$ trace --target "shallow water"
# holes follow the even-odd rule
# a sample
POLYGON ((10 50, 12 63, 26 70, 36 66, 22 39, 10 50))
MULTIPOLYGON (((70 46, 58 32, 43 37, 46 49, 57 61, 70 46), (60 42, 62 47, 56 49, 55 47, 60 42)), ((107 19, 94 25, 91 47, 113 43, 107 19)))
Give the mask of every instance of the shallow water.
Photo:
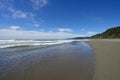
POLYGON ((3 80, 81 80, 79 79, 86 80, 92 80, 93 75, 94 71, 94 57, 92 49, 89 45, 84 42, 78 41, 73 41, 73 42, 56 45, 48 46, 27 46, 8 48, 4 48, 0 49, 0 79, 3 80))

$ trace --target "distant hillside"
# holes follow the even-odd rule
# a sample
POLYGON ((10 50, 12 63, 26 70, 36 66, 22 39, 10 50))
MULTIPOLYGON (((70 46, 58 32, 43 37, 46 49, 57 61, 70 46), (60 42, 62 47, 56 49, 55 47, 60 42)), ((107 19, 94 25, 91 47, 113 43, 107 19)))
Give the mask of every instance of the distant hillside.
POLYGON ((76 38, 71 38, 74 39, 90 39, 92 37, 74 37, 76 38))
POLYGON ((96 38, 107 39, 120 39, 120 26, 112 28, 106 30, 105 32, 98 34, 97 34, 93 36, 92 37, 92 38, 96 38))

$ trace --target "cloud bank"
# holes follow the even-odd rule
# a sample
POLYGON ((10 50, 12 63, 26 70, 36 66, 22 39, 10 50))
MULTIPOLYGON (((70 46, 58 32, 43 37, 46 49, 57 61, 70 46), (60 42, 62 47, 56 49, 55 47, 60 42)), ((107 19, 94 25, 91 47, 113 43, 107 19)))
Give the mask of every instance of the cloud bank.
POLYGON ((16 30, 22 28, 19 26, 11 26, 10 29, 16 30))
POLYGON ((58 31, 61 32, 72 32, 72 29, 66 28, 59 28, 58 31))
POLYGON ((78 35, 67 32, 60 31, 56 32, 50 32, 38 31, 34 31, 20 30, 20 27, 18 26, 12 26, 8 29, 0 29, 0 39, 58 39, 71 38, 80 36, 82 35, 78 35))

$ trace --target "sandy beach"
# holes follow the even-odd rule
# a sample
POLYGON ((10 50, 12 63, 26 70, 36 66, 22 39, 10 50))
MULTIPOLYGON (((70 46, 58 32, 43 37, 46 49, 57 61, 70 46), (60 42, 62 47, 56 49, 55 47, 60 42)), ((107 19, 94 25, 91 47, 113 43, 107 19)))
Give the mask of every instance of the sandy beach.
MULTIPOLYGON (((13 52, 4 54, 1 55, 1 59, 5 57, 6 59, 6 56, 11 58, 10 59, 9 62, 10 64, 3 66, 3 72, 1 70, 1 73, 6 72, 4 73, 7 73, 3 76, 0 76, 0 80, 120 80, 120 40, 108 40, 106 39, 102 40, 97 40, 87 41, 88 45, 84 42, 74 42, 66 44, 59 45, 41 49, 34 49, 30 51, 26 50, 21 50, 17 48, 16 49, 12 48, 13 52), (21 52, 24 55, 21 56, 21 52), (20 50, 19 52, 15 50, 20 50), (19 59, 18 59, 20 56, 22 57, 19 59), (12 69, 8 69, 12 67, 12 69), (15 66, 12 65, 17 65, 15 66)), ((3 50, 8 50, 6 49, 5 49, 3 50)))
POLYGON ((120 80, 120 40, 92 40, 94 41, 89 41, 88 44, 93 48, 95 56, 95 72, 94 79, 92 80, 120 80))

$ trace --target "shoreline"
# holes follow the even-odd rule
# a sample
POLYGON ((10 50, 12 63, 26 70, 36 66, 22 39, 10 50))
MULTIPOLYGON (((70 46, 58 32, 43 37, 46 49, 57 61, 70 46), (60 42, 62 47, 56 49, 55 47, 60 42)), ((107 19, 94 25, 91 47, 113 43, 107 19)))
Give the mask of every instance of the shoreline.
POLYGON ((91 48, 92 46, 95 57, 95 72, 94 79, 92 80, 120 80, 120 75, 119 77, 120 73, 120 53, 119 55, 120 51, 120 40, 118 39, 94 39, 91 41, 87 41, 87 42, 90 46, 91 48))
POLYGON ((16 51, 11 52, 8 56, 7 54, 2 57, 0 56, 1 58, 5 58, 6 60, 6 56, 14 58, 9 60, 10 64, 12 64, 10 65, 9 64, 2 67, 10 66, 10 68, 12 67, 12 69, 6 68, 1 69, 4 70, 0 73, 5 72, 6 72, 5 75, 1 76, 0 79, 1 80, 91 80, 93 79, 94 65, 94 57, 92 49, 89 46, 89 45, 84 42, 73 42, 71 43, 70 43, 54 46, 49 47, 44 49, 40 49, 28 51, 22 50, 18 52, 18 51, 15 52, 16 51), (21 54, 21 52, 23 56, 19 59, 18 59, 21 54), (11 65, 16 65, 17 66, 13 66, 13 68, 11 65), (30 53, 26 55, 27 52, 30 53), (5 70, 7 69, 7 71, 5 70), (14 53, 14 56, 13 54, 14 53), (11 56, 10 55, 11 53, 11 56), (19 62, 16 62, 17 61, 19 62))

